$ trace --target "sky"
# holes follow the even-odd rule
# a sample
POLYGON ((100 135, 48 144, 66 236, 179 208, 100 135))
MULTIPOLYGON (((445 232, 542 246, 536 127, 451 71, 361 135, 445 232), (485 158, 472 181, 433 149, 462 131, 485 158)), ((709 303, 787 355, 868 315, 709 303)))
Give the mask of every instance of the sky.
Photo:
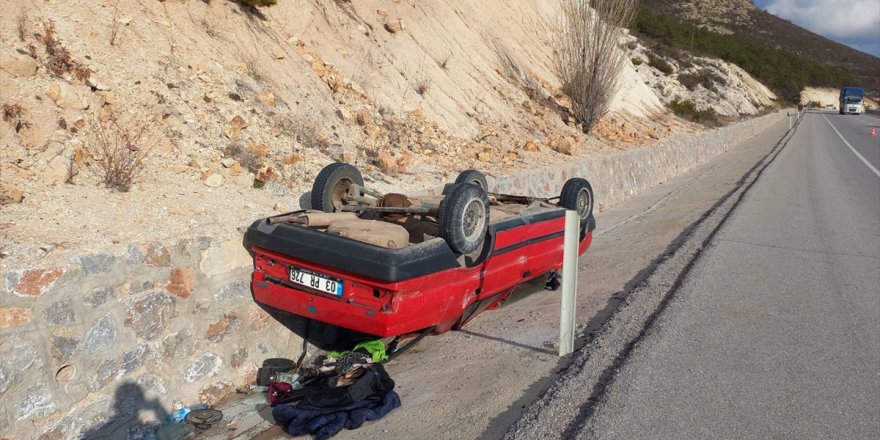
POLYGON ((869 54, 880 57, 880 0, 753 0, 755 5, 777 16, 788 20, 810 31, 869 54))

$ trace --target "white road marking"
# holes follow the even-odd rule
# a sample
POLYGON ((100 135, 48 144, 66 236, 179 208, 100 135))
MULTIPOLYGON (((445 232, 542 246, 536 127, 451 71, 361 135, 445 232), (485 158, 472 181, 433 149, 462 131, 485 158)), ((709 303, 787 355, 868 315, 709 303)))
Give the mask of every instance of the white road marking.
POLYGON ((880 178, 880 171, 875 167, 867 160, 847 141, 830 121, 827 117, 823 115, 823 117, 829 124, 835 132, 840 138, 861 161, 872 171, 880 178))

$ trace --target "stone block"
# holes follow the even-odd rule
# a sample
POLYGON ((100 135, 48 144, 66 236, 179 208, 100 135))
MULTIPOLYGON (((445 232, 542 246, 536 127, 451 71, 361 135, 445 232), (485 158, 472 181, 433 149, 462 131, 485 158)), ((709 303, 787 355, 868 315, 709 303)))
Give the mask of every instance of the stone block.
POLYGON ((105 252, 90 256, 83 256, 75 257, 74 259, 81 267, 85 275, 91 275, 103 273, 108 273, 112 271, 116 258, 108 252, 105 252))
POLYGON ((5 393, 12 388, 23 385, 26 373, 40 370, 45 364, 44 360, 37 350, 38 344, 21 336, 13 334, 14 335, 6 335, 0 338, 0 394, 5 393))
POLYGON ((91 377, 88 384, 90 391, 95 392, 102 389, 114 379, 118 368, 118 363, 116 359, 107 359, 102 362, 91 377))
POLYGON ((153 289, 155 286, 153 282, 149 281, 135 281, 128 284, 127 288, 129 293, 133 294, 142 292, 153 289))
POLYGON ((51 324, 60 325, 70 324, 75 322, 75 312, 73 306, 73 299, 68 295, 62 299, 54 302, 44 311, 46 321, 51 324))
POLYGON ((112 346, 115 342, 117 338, 117 330, 114 318, 110 314, 106 314, 93 324, 87 332, 82 342, 82 350, 86 353, 95 353, 106 349, 112 346))
POLYGON ((167 394, 167 389, 164 383, 162 378, 154 374, 146 374, 141 376, 136 379, 136 383, 143 388, 145 392, 150 391, 159 395, 163 395, 163 396, 167 394))
POLYGON ((56 364, 60 364, 67 361, 73 356, 80 341, 79 338, 52 335, 49 337, 51 345, 51 356, 56 364))
POLYGON ((162 356, 166 359, 184 359, 195 353, 195 348, 196 336, 191 332, 185 329, 184 331, 173 333, 165 337, 162 342, 162 356))
POLYGON ((121 376, 129 373, 135 371, 143 365, 146 356, 148 352, 148 347, 145 345, 139 345, 134 348, 124 353, 120 361, 120 365, 119 376, 121 376))
POLYGON ((84 437, 85 432, 91 428, 102 426, 108 420, 114 417, 114 408, 109 397, 99 396, 96 401, 75 412, 66 415, 43 432, 39 437, 42 440, 80 439, 84 437))
POLYGON ((0 329, 2 329, 21 326, 29 323, 32 319, 32 312, 29 308, 13 307, 0 307, 0 329))
POLYGON ((176 315, 175 302, 172 296, 162 292, 158 292, 136 300, 129 301, 127 305, 128 309, 124 323, 125 326, 133 329, 138 337, 143 339, 150 340, 154 339, 163 332, 168 321, 176 315))
POLYGON ((228 312, 217 322, 209 326, 204 337, 213 342, 221 342, 226 335, 235 328, 238 322, 238 318, 235 312, 228 312))
POLYGON ((212 406, 233 394, 235 390, 233 383, 227 379, 207 386, 202 389, 199 396, 199 402, 212 406))
POLYGON ((55 268, 51 269, 14 270, 6 273, 5 284, 6 290, 22 297, 39 297, 51 288, 66 271, 61 268, 55 268))
POLYGON ((241 347, 231 355, 231 359, 230 364, 233 368, 237 369, 241 367, 248 358, 248 347, 241 347))
POLYGON ((135 266, 144 262, 145 260, 145 256, 137 246, 133 244, 129 244, 126 253, 126 264, 129 266, 135 266))
POLYGON ((244 298, 250 298, 250 282, 242 280, 238 280, 227 284, 220 288, 214 295, 215 301, 218 303, 223 303, 229 300, 244 298))
POLYGON ((188 298, 193 291, 194 286, 193 275, 193 271, 191 268, 183 267, 180 267, 172 269, 168 282, 165 287, 170 293, 182 298, 188 298))
POLYGON ((213 377, 218 373, 222 364, 221 358, 216 354, 212 352, 207 352, 197 358, 186 370, 183 378, 188 383, 192 383, 204 377, 213 377))
POLYGON ((169 251, 161 244, 156 243, 148 245, 146 253, 145 260, 148 266, 155 267, 169 267, 171 262, 171 257, 169 251))
POLYGON ((89 294, 84 297, 83 302, 84 305, 94 309, 112 299, 117 299, 117 290, 113 287, 100 287, 95 289, 89 294))
POLYGON ((55 413, 57 409, 54 400, 50 387, 44 383, 39 383, 28 388, 23 397, 17 404, 15 414, 15 419, 19 421, 35 417, 44 417, 55 413))

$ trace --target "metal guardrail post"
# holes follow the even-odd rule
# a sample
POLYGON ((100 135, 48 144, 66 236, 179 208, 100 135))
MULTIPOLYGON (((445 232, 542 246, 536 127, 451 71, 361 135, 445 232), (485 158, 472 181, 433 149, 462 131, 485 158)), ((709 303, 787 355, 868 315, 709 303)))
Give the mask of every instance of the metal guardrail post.
POLYGON ((561 301, 559 357, 565 356, 572 353, 574 348, 576 291, 578 264, 578 239, 580 231, 579 216, 577 211, 567 210, 565 214, 565 222, 563 252, 562 281, 561 290, 562 294, 561 301))

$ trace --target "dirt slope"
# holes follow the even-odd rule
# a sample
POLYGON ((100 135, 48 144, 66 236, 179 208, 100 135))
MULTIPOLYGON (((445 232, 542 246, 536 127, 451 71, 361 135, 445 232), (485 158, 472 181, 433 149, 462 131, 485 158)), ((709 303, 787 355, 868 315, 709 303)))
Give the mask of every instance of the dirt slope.
MULTIPOLYGON (((553 73, 552 42, 558 3, 551 1, 450 2, 289 0, 255 12, 230 1, 142 0, 51 2, 17 0, 6 3, 0 21, 0 96, 13 112, 0 123, 0 164, 5 206, 0 227, 7 264, 41 258, 73 248, 98 249, 195 233, 236 234, 228 225, 242 225, 258 215, 295 208, 320 168, 333 160, 352 162, 364 171, 369 184, 382 191, 439 189, 462 169, 477 168, 495 175, 653 143, 664 137, 701 128, 669 115, 663 105, 674 97, 657 89, 687 91, 651 68, 628 63, 610 113, 590 136, 583 136, 567 109, 568 104, 553 73), (144 162, 142 177, 127 194, 104 189, 96 167, 102 163, 94 138, 100 124, 115 118, 125 130, 149 123, 156 145, 144 162), (145 226, 132 229, 123 218, 145 226)), ((740 91, 736 86, 722 94, 707 91, 695 102, 716 106, 721 114, 754 114, 773 100, 755 84, 740 91)), ((620 43, 638 57, 638 46, 627 36, 620 43)), ((718 71, 734 71, 721 63, 718 71)))

